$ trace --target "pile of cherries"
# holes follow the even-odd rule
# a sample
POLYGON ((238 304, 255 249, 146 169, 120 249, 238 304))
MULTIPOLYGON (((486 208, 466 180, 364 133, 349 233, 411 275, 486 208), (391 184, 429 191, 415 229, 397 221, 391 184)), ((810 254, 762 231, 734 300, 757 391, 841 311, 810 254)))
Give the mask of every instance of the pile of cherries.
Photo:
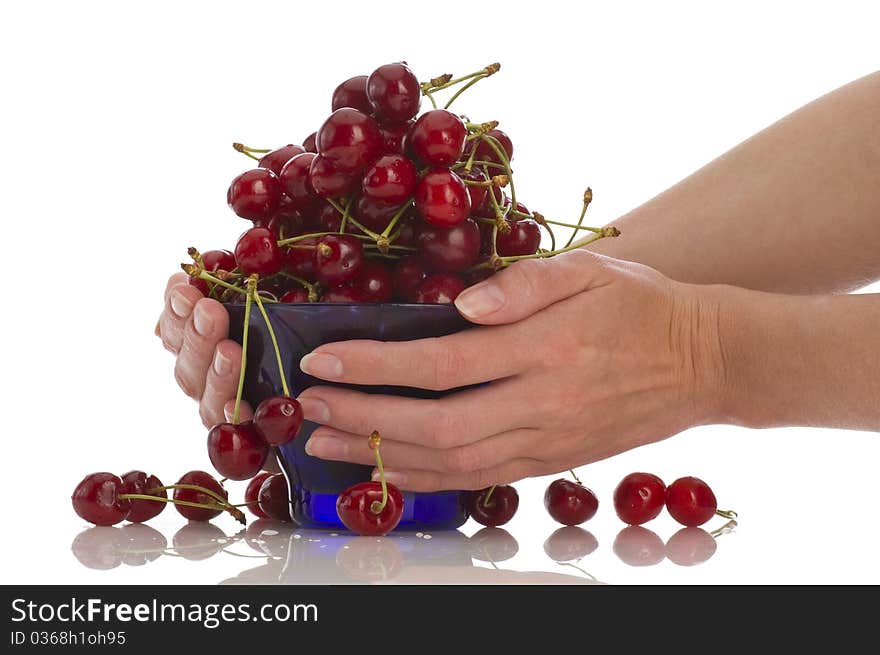
POLYGON ((550 256, 558 251, 540 251, 542 224, 552 236, 550 223, 593 231, 598 236, 617 236, 614 228, 596 229, 549 221, 517 201, 512 179, 513 142, 494 122, 475 123, 447 109, 460 92, 439 109, 433 94, 461 83, 466 87, 500 70, 498 63, 457 79, 445 74, 421 85, 406 63, 391 63, 342 82, 332 94, 330 117, 300 145, 290 144, 271 150, 233 144, 236 149, 256 161, 256 167, 239 174, 228 187, 227 202, 236 215, 253 223, 240 237, 233 251, 213 250, 203 253, 190 249, 196 263, 183 265, 194 285, 221 301, 233 301, 244 291, 244 280, 252 274, 260 275, 259 292, 270 301, 378 303, 388 302, 449 303, 465 288, 520 258, 550 256), (423 96, 431 100, 433 108, 419 115, 423 96))

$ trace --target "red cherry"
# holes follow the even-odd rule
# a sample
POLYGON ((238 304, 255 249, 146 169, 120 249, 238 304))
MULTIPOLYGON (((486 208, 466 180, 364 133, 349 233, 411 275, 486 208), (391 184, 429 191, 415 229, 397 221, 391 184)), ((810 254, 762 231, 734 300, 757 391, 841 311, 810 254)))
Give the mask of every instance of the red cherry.
POLYGON ((318 237, 309 237, 298 241, 293 244, 298 247, 290 247, 282 248, 285 258, 285 269, 292 274, 305 279, 310 280, 315 279, 316 273, 316 246, 318 242, 318 237))
POLYGON ((598 500, 593 492, 581 484, 565 479, 557 479, 550 484, 545 492, 544 503, 546 509, 553 519, 564 525, 571 526, 578 525, 590 519, 596 514, 598 507, 598 500))
POLYGON ((310 168, 316 154, 305 152, 293 157, 285 163, 279 174, 279 180, 290 203, 296 207, 304 207, 314 202, 316 194, 310 182, 310 168))
POLYGON ((270 518, 279 521, 291 522, 289 494, 288 482, 282 474, 274 474, 265 479, 260 487, 258 494, 258 500, 260 509, 270 518))
POLYGON ((303 233, 307 222, 306 213, 304 210, 293 207, 290 203, 285 203, 279 208, 266 226, 275 236, 279 240, 298 236, 303 233))
POLYGON ((375 121, 365 113, 348 107, 344 107, 333 112, 318 131, 316 141, 319 154, 328 160, 335 170, 343 173, 356 174, 363 172, 381 153, 383 145, 382 136, 375 121))
POLYGON ((419 284, 416 290, 414 302, 422 304, 449 304, 453 303, 455 299, 467 286, 463 279, 456 275, 443 273, 437 273, 429 276, 419 284))
POLYGON ((305 303, 309 302, 309 298, 308 293, 305 288, 299 287, 284 293, 279 300, 281 303, 305 303))
POLYGON ((691 527, 702 525, 708 521, 715 515, 717 508, 717 501, 715 495, 709 486, 699 478, 693 477, 683 477, 676 480, 667 487, 665 501, 667 509, 672 517, 683 525, 691 527))
POLYGON ((370 481, 354 485, 344 490, 339 496, 336 504, 337 514, 344 525, 350 530, 360 535, 371 536, 382 536, 392 531, 398 524, 402 516, 404 499, 398 488, 391 484, 387 484, 387 502, 379 513, 373 512, 373 503, 381 503, 383 494, 381 482, 375 481, 370 481))
MULTIPOLYGON (((482 217, 492 218, 496 217, 495 205, 492 202, 493 195, 500 208, 503 207, 507 199, 503 191, 499 187, 493 186, 491 187, 482 187, 485 192, 483 202, 473 210, 474 215, 482 217), (488 195, 491 189, 492 196, 488 195)), ((469 191, 474 187, 468 186, 469 191)))
POLYGON ((405 147, 405 139, 415 121, 410 120, 402 123, 390 125, 380 125, 380 132, 382 136, 383 150, 384 154, 407 154, 405 147))
POLYGON ((621 520, 631 525, 639 525, 658 517, 665 503, 666 487, 662 480, 654 474, 636 472, 625 476, 617 486, 613 496, 615 511, 621 520))
MULTIPOLYGON (((377 232, 382 232, 396 213, 400 210, 400 205, 391 205, 373 199, 367 195, 363 194, 359 194, 352 211, 357 220, 366 227, 377 232)), ((395 244, 402 245, 399 241, 395 241, 395 244)))
POLYGON ((414 117, 418 112, 421 100, 421 89, 417 78, 404 63, 394 63, 381 66, 369 76, 367 84, 367 93, 371 105, 383 122, 394 123, 404 122, 414 117))
MULTIPOLYGON (((196 470, 185 473, 178 481, 178 485, 196 485, 213 491, 224 499, 228 498, 228 493, 212 475, 200 470, 196 470)), ((178 512, 186 518, 195 521, 207 521, 221 514, 222 509, 211 509, 178 505, 174 505, 178 512)), ((218 500, 203 492, 189 489, 175 489, 172 499, 203 504, 216 505, 218 500)))
POLYGON ((414 207, 409 207, 398 221, 397 225, 392 233, 397 235, 394 241, 395 245, 411 247, 417 246, 417 240, 420 229, 424 222, 414 207))
POLYGON ((717 549, 716 539, 702 528, 692 526, 683 528, 670 537, 666 544, 666 557, 675 564, 681 566, 692 566, 705 562, 713 556, 717 549))
MULTIPOLYGON (((122 483, 120 487, 120 494, 132 494, 147 495, 167 499, 167 490, 159 490, 164 484, 154 475, 147 475, 144 471, 133 470, 121 475, 122 483)), ((130 499, 130 510, 125 519, 135 524, 145 522, 155 517, 165 509, 166 503, 161 501, 154 501, 138 499, 130 499)))
POLYGON ((365 196, 376 201, 394 205, 399 205, 411 197, 416 186, 417 180, 417 173, 414 165, 409 159, 399 154, 384 155, 376 161, 367 171, 363 179, 362 188, 365 196))
POLYGON ((497 251, 499 255, 503 257, 535 254, 539 249, 541 241, 541 230, 539 224, 531 219, 525 219, 514 221, 506 219, 511 229, 506 233, 499 230, 496 239, 497 251))
MULTIPOLYGON (((201 253, 202 259, 202 264, 206 271, 211 272, 215 272, 219 270, 231 271, 235 269, 237 265, 233 253, 227 250, 212 250, 201 253)), ((206 281, 199 278, 189 277, 189 284, 198 288, 205 296, 209 295, 209 289, 206 281)))
POLYGON ((477 224, 471 219, 467 219, 453 228, 448 228, 425 225, 419 230, 418 241, 419 254, 423 262, 428 269, 435 272, 457 273, 469 267, 475 263, 479 255, 480 245, 480 233, 477 224))
POLYGON ((435 168, 427 173, 418 184, 415 193, 415 201, 416 207, 428 223, 442 227, 453 227, 462 223, 469 216, 471 209, 470 196, 462 179, 455 173, 447 169, 435 168))
MULTIPOLYGON (((499 164, 503 164, 501 159, 489 143, 481 139, 474 139, 477 143, 476 149, 475 160, 484 161, 490 161, 499 164)), ((512 142, 507 134, 501 130, 497 129, 488 131, 487 135, 496 139, 507 156, 508 161, 513 159, 513 147, 512 142)), ((496 170, 503 172, 500 168, 496 170)))
POLYGON ((342 234, 324 235, 319 238, 315 256, 317 276, 320 282, 329 286, 342 284, 352 279, 357 274, 364 259, 363 244, 353 236, 342 234))
POLYGON ((577 526, 565 526, 557 529, 548 537, 543 546, 546 554, 554 561, 563 562, 580 559, 590 554, 598 548, 598 542, 595 536, 590 532, 577 526))
POLYGON ((272 151, 264 155, 258 162, 259 167, 271 170, 275 175, 279 175, 285 164, 293 157, 306 152, 300 145, 289 144, 285 146, 272 151))
POLYGON ((472 558, 481 561, 497 563, 510 559, 518 553, 519 545, 515 538, 503 528, 495 527, 483 527, 468 539, 469 553, 472 558))
POLYGON ((391 272, 387 265, 381 262, 373 260, 364 260, 360 266, 358 273, 349 283, 352 289, 360 292, 368 298, 367 302, 382 303, 389 302, 393 296, 393 285, 391 272))
POLYGON ((246 480, 251 478, 261 470, 268 453, 268 446, 265 440, 255 427, 251 420, 238 424, 222 423, 215 426, 210 430, 207 439, 208 454, 212 464, 221 476, 234 480, 246 480))
POLYGON ((354 288, 346 284, 339 286, 326 289, 321 296, 321 302, 330 303, 365 303, 372 302, 368 296, 362 291, 354 288))
POLYGON ((122 480, 114 474, 103 472, 88 474, 76 487, 71 497, 74 510, 82 518, 98 526, 111 526, 124 520, 130 511, 130 500, 118 498, 121 492, 122 480))
POLYGON ((270 170, 262 168, 257 168, 242 173, 233 180, 227 192, 227 202, 234 212, 240 217, 256 221, 268 221, 281 202, 282 198, 282 186, 276 174, 270 170))
POLYGON ((467 129, 463 121, 456 115, 444 109, 436 109, 427 112, 418 118, 410 132, 408 143, 419 160, 430 166, 443 167, 450 167, 462 156, 467 135, 467 129))
POLYGON ((235 258, 241 271, 245 275, 256 273, 262 276, 272 275, 280 271, 284 262, 283 254, 277 244, 276 236, 270 229, 262 227, 254 227, 245 232, 239 239, 235 248, 235 258))
POLYGON ((353 108, 365 114, 370 114, 373 110, 367 97, 367 81, 368 77, 365 75, 360 75, 348 79, 340 84, 333 92, 331 105, 333 111, 346 107, 353 108))
POLYGON ((519 498, 515 488, 509 485, 498 485, 493 488, 486 488, 479 491, 471 492, 468 496, 468 507, 471 517, 479 523, 486 526, 495 527, 506 524, 514 515, 518 508, 519 498), (487 503, 486 498, 491 490, 491 494, 487 503))
POLYGON ((254 426, 270 446, 278 446, 288 443, 296 437, 303 422, 303 415, 301 407, 297 400, 286 396, 272 396, 261 401, 254 414, 253 422, 254 426))
MULTIPOLYGON (((480 208, 487 199, 488 187, 479 185, 466 185, 467 190, 470 197, 472 210, 474 212, 478 212, 480 208)), ((489 178, 481 169, 474 168, 468 173, 459 172, 459 175, 463 181, 487 182, 489 178)), ((495 217, 494 208, 489 215, 489 217, 495 217)))
POLYGON ((396 264, 392 273, 394 293, 398 299, 411 303, 416 301, 418 289, 422 282, 427 276, 427 272, 419 257, 415 255, 409 255, 400 259, 396 264))
POLYGON ((646 528, 636 525, 630 525, 619 532, 613 544, 613 550, 620 560, 629 565, 638 567, 659 564, 666 556, 666 546, 656 533, 646 528))
POLYGON ((331 162, 319 154, 312 161, 309 170, 309 183, 317 196, 324 198, 334 198, 345 195, 354 190, 361 179, 355 174, 339 172, 331 162))
POLYGON ((316 139, 317 133, 312 131, 303 141, 303 147, 306 152, 313 153, 317 153, 316 139))
POLYGON ((267 519, 270 517, 260 507, 258 503, 258 496, 260 488, 263 482, 273 474, 264 471, 259 473, 250 480, 245 491, 245 501, 250 512, 260 519, 267 519))

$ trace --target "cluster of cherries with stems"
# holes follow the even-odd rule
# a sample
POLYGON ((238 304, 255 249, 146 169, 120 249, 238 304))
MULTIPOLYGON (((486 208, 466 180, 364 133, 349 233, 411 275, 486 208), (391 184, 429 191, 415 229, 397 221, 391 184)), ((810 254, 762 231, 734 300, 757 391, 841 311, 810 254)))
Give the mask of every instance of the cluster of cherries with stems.
MULTIPOLYGON (((703 480, 691 476, 679 478, 667 487, 658 476, 648 473, 635 472, 624 477, 614 490, 613 499, 615 510, 620 519, 631 526, 637 526, 656 518, 665 506, 675 520, 688 528, 702 525, 717 515, 732 521, 737 518, 737 513, 731 510, 719 510, 714 492, 703 480)), ((574 471, 570 471, 574 481, 561 478, 553 481, 545 491, 544 506, 553 519, 566 526, 578 525, 591 519, 597 512, 599 503, 595 494, 581 482, 574 471)), ((518 509, 519 499, 517 491, 510 485, 497 485, 471 493, 469 497, 470 516, 485 526, 498 527, 510 521, 518 509)))
POLYGON ((378 302, 451 303, 464 288, 521 259, 551 256, 575 247, 574 238, 581 229, 592 233, 593 240, 620 234, 615 227, 591 228, 582 224, 593 192, 586 190, 579 220, 575 223, 556 222, 528 209, 517 198, 512 167, 513 143, 496 121, 476 123, 448 109, 467 88, 501 69, 497 63, 457 78, 448 73, 421 84, 405 63, 391 63, 342 82, 332 94, 330 117, 300 145, 290 144, 274 149, 258 149, 235 143, 235 149, 255 160, 257 166, 238 175, 227 190, 227 202, 234 212, 254 225, 242 234, 233 250, 189 251, 195 262, 182 265, 192 283, 207 295, 226 302, 246 293, 246 281, 252 273, 261 276, 258 291, 268 302, 378 302), (573 229, 565 246, 557 248, 552 225, 573 229), (459 86, 443 108, 438 106, 435 93, 459 86), (542 226, 548 231, 552 249, 541 250, 542 226), (419 115, 422 97, 429 98, 432 108, 419 115))

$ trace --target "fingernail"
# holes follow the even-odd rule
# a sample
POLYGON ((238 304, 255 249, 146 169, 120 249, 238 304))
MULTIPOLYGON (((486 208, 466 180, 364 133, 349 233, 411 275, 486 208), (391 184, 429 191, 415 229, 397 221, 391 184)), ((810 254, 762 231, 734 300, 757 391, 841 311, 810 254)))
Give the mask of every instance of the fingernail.
POLYGON ((205 336, 212 332, 214 324, 213 316, 211 316, 204 303, 196 303, 193 315, 193 323, 196 333, 201 336, 205 336))
POLYGON ((180 318, 187 318, 192 311, 193 307, 191 301, 179 291, 174 290, 171 295, 171 307, 176 316, 180 318))
POLYGON ((503 307, 506 301, 503 291, 494 283, 485 282, 463 290, 454 301, 456 306, 462 314, 469 317, 478 318, 492 313, 503 307))
MULTIPOLYGON (((398 486, 404 485, 407 481, 407 477, 404 473, 385 470, 384 475, 386 482, 398 486)), ((380 481, 380 476, 378 471, 374 471, 371 476, 373 481, 380 481)))
POLYGON ((298 399, 305 419, 320 424, 327 424, 330 420, 330 411, 328 405, 322 400, 318 398, 308 397, 298 399))
POLYGON ((301 359, 300 366, 301 370, 306 373, 322 379, 335 379, 341 377, 343 372, 342 362, 336 357, 330 354, 318 353, 311 353, 306 355, 301 359))
POLYGON ((218 349, 215 354, 213 365, 214 372, 219 376, 225 376, 230 374, 232 370, 232 361, 228 358, 218 349))
POLYGON ((343 440, 334 437, 326 436, 313 436, 306 442, 305 449, 306 453, 314 457, 329 459, 345 458, 348 453, 348 444, 343 440))

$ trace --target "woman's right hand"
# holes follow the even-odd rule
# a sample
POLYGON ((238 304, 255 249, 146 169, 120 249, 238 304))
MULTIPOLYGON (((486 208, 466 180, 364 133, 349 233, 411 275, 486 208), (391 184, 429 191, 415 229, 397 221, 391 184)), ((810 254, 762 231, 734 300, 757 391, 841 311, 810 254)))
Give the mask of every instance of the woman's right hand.
MULTIPOLYGON (((187 395, 199 402, 201 419, 207 428, 231 419, 240 371, 241 349, 238 343, 228 339, 229 316, 223 305, 216 300, 204 297, 197 288, 189 284, 186 273, 177 273, 169 278, 166 288, 164 309, 159 318, 155 332, 162 340, 164 347, 176 356, 175 375, 178 384, 187 395)), ((251 417, 252 411, 246 402, 242 402, 240 413, 243 420, 251 417)))

